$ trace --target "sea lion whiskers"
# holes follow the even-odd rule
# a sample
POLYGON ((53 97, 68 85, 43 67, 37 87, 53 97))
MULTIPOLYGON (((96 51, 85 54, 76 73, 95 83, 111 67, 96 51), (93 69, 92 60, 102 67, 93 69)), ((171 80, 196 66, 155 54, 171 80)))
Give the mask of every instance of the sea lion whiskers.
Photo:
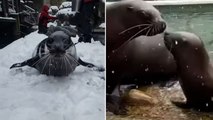
POLYGON ((119 35, 123 34, 128 31, 138 27, 147 26, 151 25, 149 24, 138 24, 140 25, 136 25, 126 29, 123 31, 119 33, 119 35))
POLYGON ((146 37, 148 35, 151 29, 153 29, 153 26, 155 25, 152 24, 146 34, 146 37))
POLYGON ((80 63, 71 55, 68 54, 68 53, 64 55, 66 56, 66 57, 71 59, 78 64, 80 63))
POLYGON ((70 62, 68 58, 67 57, 69 56, 66 56, 64 57, 66 62, 65 63, 69 64, 71 66, 71 70, 73 65, 70 63, 70 62))
POLYGON ((31 65, 33 66, 38 64, 45 60, 50 54, 47 54, 33 64, 31 65))
POLYGON ((114 50, 117 50, 123 47, 129 43, 130 40, 131 42, 132 38, 133 40, 135 36, 136 36, 145 30, 150 28, 152 25, 151 23, 149 26, 145 27, 145 28, 140 30, 135 34, 132 36, 124 43, 119 47, 116 49, 114 50))
POLYGON ((72 60, 76 63, 79 64, 75 58, 74 58, 70 55, 65 55, 65 59, 70 66, 72 66, 72 65, 69 60, 71 59, 72 60))
POLYGON ((152 35, 156 32, 155 27, 156 26, 153 26, 151 34, 152 35))
POLYGON ((135 34, 128 39, 126 43, 134 38, 139 34, 144 31, 144 30, 149 29, 152 27, 152 24, 148 25, 150 26, 145 27, 145 28, 140 30, 135 34))
POLYGON ((65 73, 68 75, 67 67, 65 59, 65 57, 63 57, 63 62, 62 62, 65 68, 65 73))
POLYGON ((52 55, 48 56, 48 58, 47 58, 43 67, 41 73, 43 73, 43 69, 44 70, 46 66, 48 61, 49 61, 52 56, 50 56, 52 55))
MULTIPOLYGON (((50 59, 50 64, 52 64, 52 59, 50 59)), ((49 75, 50 73, 50 66, 49 68, 49 75)))

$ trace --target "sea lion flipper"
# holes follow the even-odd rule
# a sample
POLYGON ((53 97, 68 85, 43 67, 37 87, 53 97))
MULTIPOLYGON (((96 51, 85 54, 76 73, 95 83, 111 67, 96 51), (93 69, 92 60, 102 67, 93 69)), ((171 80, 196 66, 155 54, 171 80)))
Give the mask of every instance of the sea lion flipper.
POLYGON ((27 61, 25 61, 21 63, 16 63, 11 66, 10 69, 17 67, 22 67, 26 65, 28 65, 27 61))
POLYGON ((79 64, 86 67, 92 68, 96 68, 98 72, 99 71, 101 72, 104 71, 106 70, 102 67, 95 66, 94 64, 90 63, 84 61, 79 58, 78 61, 79 64))
POLYGON ((13 64, 10 68, 11 69, 15 67, 22 67, 23 66, 22 63, 17 63, 13 64))
POLYGON ((112 112, 117 115, 127 115, 127 109, 125 103, 124 105, 124 101, 120 96, 110 95, 106 95, 106 102, 107 100, 106 107, 107 111, 112 112))
POLYGON ((17 67, 22 67, 27 65, 31 67, 34 67, 34 63, 40 58, 37 56, 35 57, 34 57, 25 61, 21 63, 16 63, 11 66, 10 69, 17 67))
POLYGON ((182 108, 187 109, 191 108, 191 106, 188 102, 174 101, 171 100, 172 103, 178 107, 182 108))
POLYGON ((82 60, 79 58, 78 61, 79 64, 83 66, 91 68, 96 66, 95 65, 91 63, 86 62, 82 60))

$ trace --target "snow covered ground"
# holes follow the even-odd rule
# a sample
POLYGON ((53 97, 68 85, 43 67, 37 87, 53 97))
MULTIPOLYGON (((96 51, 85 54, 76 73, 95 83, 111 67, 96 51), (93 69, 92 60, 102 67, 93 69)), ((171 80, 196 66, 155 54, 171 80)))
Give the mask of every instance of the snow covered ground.
MULTIPOLYGON (((37 44, 47 36, 38 34, 34 32, 16 41, 4 48, 0 50, 0 116, 0 120, 104 120, 105 116, 105 72, 97 72, 92 69, 81 66, 78 66, 73 73, 66 77, 57 77, 42 75, 34 68, 26 67, 15 69, 10 70, 9 67, 14 63, 21 62, 31 57, 32 54, 37 44)), ((78 55, 84 60, 95 64, 101 66, 105 66, 105 46, 101 45, 100 41, 96 41, 92 43, 80 43, 76 45, 78 55)), ((77 37, 72 40, 77 41, 77 37)))

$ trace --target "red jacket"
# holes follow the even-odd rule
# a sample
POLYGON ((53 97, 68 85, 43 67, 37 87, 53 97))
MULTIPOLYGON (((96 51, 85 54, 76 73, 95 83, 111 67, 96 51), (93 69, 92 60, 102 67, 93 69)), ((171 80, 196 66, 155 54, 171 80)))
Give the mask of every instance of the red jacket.
POLYGON ((42 25, 47 27, 47 23, 51 20, 57 18, 55 17, 49 16, 48 12, 49 8, 47 5, 43 5, 42 8, 39 18, 39 22, 43 24, 42 25))
POLYGON ((84 3, 89 3, 93 1, 94 0, 83 0, 84 3))

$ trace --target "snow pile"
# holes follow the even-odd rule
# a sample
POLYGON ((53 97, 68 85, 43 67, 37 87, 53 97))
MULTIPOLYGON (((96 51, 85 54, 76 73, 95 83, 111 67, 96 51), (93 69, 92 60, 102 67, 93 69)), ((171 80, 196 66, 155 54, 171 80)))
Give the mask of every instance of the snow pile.
POLYGON ((51 6, 50 9, 54 10, 58 10, 60 9, 56 6, 51 6))
POLYGON ((57 13, 57 15, 61 14, 68 15, 74 15, 77 13, 74 11, 72 11, 72 2, 64 2, 60 5, 59 9, 60 9, 57 13))
POLYGON ((74 10, 73 12, 71 8, 63 8, 65 9, 61 9, 56 13, 59 14, 71 15, 75 15, 76 12, 74 10))
POLYGON ((50 13, 53 11, 58 11, 60 9, 56 6, 50 6, 49 10, 47 11, 50 13))
POLYGON ((0 17, 0 19, 9 20, 17 20, 11 17, 0 17))
POLYGON ((67 7, 71 8, 72 6, 72 2, 64 2, 60 5, 59 9, 65 8, 69 8, 67 7))
MULTIPOLYGON (((45 35, 37 34, 37 32, 33 32, 24 38, 19 39, 3 49, 0 50, 1 62, 0 74, 1 78, 0 83, 0 119, 3 120, 72 120, 104 120, 105 106, 105 86, 104 73, 95 71, 92 69, 81 66, 78 66, 73 73, 66 77, 57 77, 42 75, 35 69, 27 66, 22 68, 9 70, 9 68, 12 64, 23 61, 30 58, 37 44, 46 37, 45 35)), ((104 55, 104 47, 98 42, 94 42, 92 43, 80 43, 76 45, 77 51, 79 56, 84 60, 95 64, 100 66, 104 66, 105 60, 104 55)), ((77 37, 72 40, 77 41, 77 37)))
POLYGON ((52 16, 55 16, 56 14, 59 10, 60 9, 56 6, 50 6, 49 11, 48 9, 48 13, 52 16))
POLYGON ((105 26, 105 23, 102 23, 102 25, 101 23, 99 27, 104 28, 105 28, 106 24, 105 26))

